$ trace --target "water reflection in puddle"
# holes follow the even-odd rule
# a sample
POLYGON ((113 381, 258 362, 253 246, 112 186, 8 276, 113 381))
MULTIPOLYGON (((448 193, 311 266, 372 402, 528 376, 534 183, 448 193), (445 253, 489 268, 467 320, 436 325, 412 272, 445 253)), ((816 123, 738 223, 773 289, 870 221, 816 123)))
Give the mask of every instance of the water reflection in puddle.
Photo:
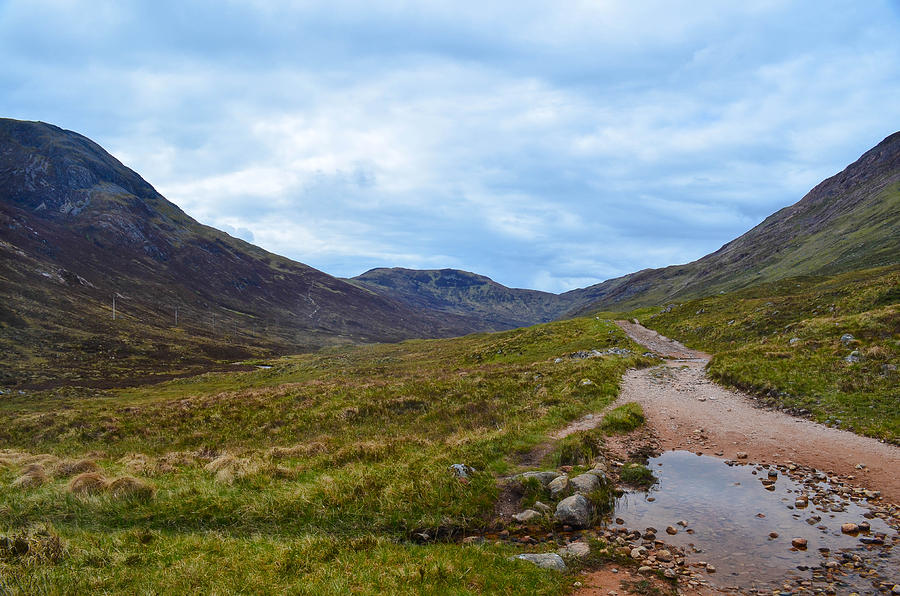
POLYGON ((688 563, 702 561, 713 563, 719 572, 709 580, 719 585, 763 586, 777 584, 789 577, 811 577, 811 573, 797 568, 819 568, 830 559, 844 563, 840 551, 857 554, 866 560, 865 566, 877 572, 857 571, 839 579, 844 587, 872 591, 872 578, 879 575, 882 581, 900 581, 900 552, 892 552, 891 539, 897 534, 884 520, 874 517, 866 505, 832 496, 845 510, 839 512, 811 500, 807 508, 794 508, 795 500, 800 493, 810 494, 810 487, 795 481, 779 471, 773 490, 767 490, 760 481, 767 478, 769 472, 750 465, 726 465, 723 460, 682 451, 670 451, 650 460, 648 466, 660 481, 647 492, 629 492, 617 500, 615 514, 630 529, 656 528, 661 539, 686 549, 688 563), (857 536, 842 534, 840 524, 869 522, 872 536, 879 531, 887 534, 886 547, 866 547, 857 536), (808 550, 791 549, 792 538, 806 538, 808 550), (678 529, 677 535, 667 535, 664 529, 670 525, 678 529), (677 524, 684 520, 692 533, 677 524), (830 553, 819 552, 824 548, 830 549, 830 553))

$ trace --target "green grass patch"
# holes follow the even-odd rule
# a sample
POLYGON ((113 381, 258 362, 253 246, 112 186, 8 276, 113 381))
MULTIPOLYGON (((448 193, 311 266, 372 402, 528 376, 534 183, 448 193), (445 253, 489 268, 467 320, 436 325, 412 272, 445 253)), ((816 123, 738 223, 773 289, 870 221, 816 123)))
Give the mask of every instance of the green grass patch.
POLYGON ((600 427, 605 431, 611 433, 625 433, 633 431, 643 425, 645 421, 645 417, 640 404, 633 402, 629 402, 615 408, 606 414, 601 422, 600 427))
POLYGON ((620 470, 620 481, 627 485, 635 487, 648 487, 654 484, 657 480, 650 469, 646 466, 638 463, 626 463, 620 470))

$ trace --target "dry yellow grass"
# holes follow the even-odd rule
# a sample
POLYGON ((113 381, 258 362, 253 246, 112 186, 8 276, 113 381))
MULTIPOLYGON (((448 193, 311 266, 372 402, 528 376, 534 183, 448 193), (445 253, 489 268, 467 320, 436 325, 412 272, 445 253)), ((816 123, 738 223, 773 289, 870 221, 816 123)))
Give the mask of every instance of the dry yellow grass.
POLYGON ((86 472, 72 478, 68 485, 68 490, 73 493, 78 494, 98 494, 106 490, 108 483, 106 479, 98 472, 86 472))
POLYGON ((134 498, 144 500, 150 500, 155 494, 156 490, 154 486, 143 480, 130 476, 124 476, 115 479, 107 485, 107 489, 113 497, 120 498, 134 498))
POLYGON ((12 486, 16 488, 21 488, 25 489, 38 487, 44 484, 48 479, 46 472, 42 464, 35 463, 27 465, 19 476, 12 482, 12 486))
POLYGON ((58 477, 67 478, 76 475, 89 472, 100 472, 100 468, 94 460, 90 459, 82 459, 75 461, 65 460, 58 463, 53 474, 58 477))

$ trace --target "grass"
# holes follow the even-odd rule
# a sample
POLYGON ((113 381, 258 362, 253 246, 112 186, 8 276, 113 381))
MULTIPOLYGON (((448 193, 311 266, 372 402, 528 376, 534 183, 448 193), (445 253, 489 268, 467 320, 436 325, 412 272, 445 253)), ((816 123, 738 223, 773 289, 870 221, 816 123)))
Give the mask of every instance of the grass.
POLYGON ((615 408, 606 414, 600 424, 600 428, 609 433, 625 433, 633 431, 645 423, 645 417, 640 404, 633 402, 629 402, 615 408))
POLYGON ((620 471, 620 481, 628 486, 639 487, 648 487, 655 483, 656 479, 649 468, 644 465, 637 463, 625 463, 620 471))
POLYGON ((715 380, 757 395, 761 403, 896 444, 900 441, 900 267, 892 266, 827 277, 805 277, 789 279, 744 290, 671 305, 655 314, 643 316, 640 322, 691 347, 715 354, 707 369, 715 380), (860 361, 846 361, 854 350, 860 361), (848 333, 853 339, 840 339, 848 333))
POLYGON ((64 546, 64 555, 55 563, 19 555, 0 556, 0 592, 223 592, 227 591, 313 593, 564 593, 570 579, 507 558, 518 550, 506 545, 461 546, 454 541, 489 525, 498 491, 496 477, 509 472, 511 457, 543 442, 548 432, 614 401, 623 371, 652 361, 635 355, 582 359, 566 357, 576 351, 620 346, 638 355, 642 351, 607 320, 577 319, 507 332, 325 351, 275 360, 271 369, 237 373, 212 373, 153 386, 90 392, 69 389, 0 397, 0 536, 50 528, 64 546), (31 488, 12 486, 27 467, 40 465, 45 479, 31 488), (82 475, 97 475, 96 490, 71 491, 70 484, 82 475), (476 472, 463 483, 448 470, 453 463, 466 463, 476 472))

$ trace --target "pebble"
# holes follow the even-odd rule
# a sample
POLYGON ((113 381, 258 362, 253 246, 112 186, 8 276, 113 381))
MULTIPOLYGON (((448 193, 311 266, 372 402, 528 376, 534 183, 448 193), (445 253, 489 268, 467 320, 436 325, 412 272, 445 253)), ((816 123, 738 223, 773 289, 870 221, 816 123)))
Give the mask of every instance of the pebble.
POLYGON ((676 535, 678 532, 677 528, 673 526, 667 526, 665 530, 667 534, 672 535, 676 535))
POLYGON ((799 549, 806 549, 808 542, 805 538, 798 537, 794 537, 791 542, 792 546, 799 549))

